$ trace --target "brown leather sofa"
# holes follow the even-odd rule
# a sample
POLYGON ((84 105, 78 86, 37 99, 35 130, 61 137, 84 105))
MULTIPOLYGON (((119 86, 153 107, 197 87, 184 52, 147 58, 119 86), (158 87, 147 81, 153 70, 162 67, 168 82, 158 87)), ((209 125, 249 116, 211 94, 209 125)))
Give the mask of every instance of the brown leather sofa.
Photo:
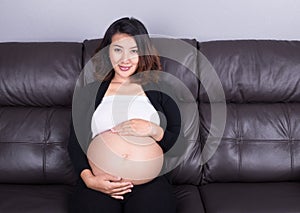
MULTIPOLYGON (((199 42, 194 39, 153 39, 161 55, 163 69, 175 76, 183 82, 191 93, 198 112, 190 111, 191 102, 187 100, 183 101, 184 132, 187 145, 187 150, 178 167, 166 174, 173 186, 177 199, 177 213, 293 213, 300 212, 300 55, 300 41, 252 40, 219 41, 199 42), (222 102, 217 91, 215 98, 207 93, 215 88, 202 74, 204 69, 215 71, 222 86, 226 101, 224 130, 221 136, 211 134, 219 125, 213 122, 211 111, 218 108, 222 102), (202 150, 214 150, 212 156, 207 157, 202 150), (211 63, 211 67, 204 63, 205 58, 211 63)), ((99 40, 87 40, 82 43, 69 42, 19 43, 0 43, 0 212, 11 213, 60 213, 67 212, 67 198, 76 180, 67 150, 70 127, 72 100, 75 83, 81 71, 95 50, 99 40)))

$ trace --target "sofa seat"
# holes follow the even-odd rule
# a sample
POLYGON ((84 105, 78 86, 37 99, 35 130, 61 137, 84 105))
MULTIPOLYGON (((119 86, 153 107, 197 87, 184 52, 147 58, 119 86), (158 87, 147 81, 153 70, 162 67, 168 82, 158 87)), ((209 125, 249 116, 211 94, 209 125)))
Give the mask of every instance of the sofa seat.
POLYGON ((68 196, 72 189, 72 187, 67 185, 57 185, 59 184, 51 185, 52 184, 44 185, 33 185, 25 184, 27 185, 9 184, 0 184, 0 206, 1 212, 18 213, 22 212, 23 213, 67 213, 67 202, 68 196))
POLYGON ((205 185, 200 187, 201 196, 205 205, 205 209, 207 213, 293 213, 300 212, 300 182, 283 182, 273 183, 214 183, 205 185))

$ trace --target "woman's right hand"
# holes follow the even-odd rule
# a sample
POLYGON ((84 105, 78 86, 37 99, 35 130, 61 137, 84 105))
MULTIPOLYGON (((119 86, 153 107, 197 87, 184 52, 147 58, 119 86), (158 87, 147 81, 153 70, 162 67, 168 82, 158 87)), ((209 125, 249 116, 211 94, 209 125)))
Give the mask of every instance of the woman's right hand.
POLYGON ((123 195, 130 192, 133 185, 131 182, 121 182, 121 178, 116 177, 105 173, 100 175, 95 176, 91 171, 90 169, 84 169, 81 173, 81 177, 88 188, 105 193, 116 199, 124 199, 123 195))

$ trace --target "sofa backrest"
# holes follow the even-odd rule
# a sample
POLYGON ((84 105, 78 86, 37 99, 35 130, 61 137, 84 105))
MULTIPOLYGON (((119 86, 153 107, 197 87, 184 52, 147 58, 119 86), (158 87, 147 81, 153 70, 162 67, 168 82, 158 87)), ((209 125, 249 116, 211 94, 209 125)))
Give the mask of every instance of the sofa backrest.
POLYGON ((0 183, 70 183, 74 182, 73 168, 69 159, 66 146, 68 139, 71 114, 71 108, 72 98, 75 82, 81 70, 81 57, 82 45, 79 43, 60 43, 51 42, 47 43, 0 43, 0 172, 0 183))
MULTIPOLYGON (((276 181, 289 181, 300 180, 300 61, 300 41, 293 41, 243 40, 241 41, 216 41, 199 43, 200 51, 208 58, 219 77, 224 89, 227 105, 227 116, 225 128, 222 138, 215 138, 214 141, 220 141, 218 148, 212 157, 204 166, 204 171, 203 183, 216 182, 253 182, 276 181)), ((203 145, 205 145, 210 126, 210 104, 215 104, 219 101, 210 103, 204 89, 199 92, 201 125, 200 131, 203 145)))

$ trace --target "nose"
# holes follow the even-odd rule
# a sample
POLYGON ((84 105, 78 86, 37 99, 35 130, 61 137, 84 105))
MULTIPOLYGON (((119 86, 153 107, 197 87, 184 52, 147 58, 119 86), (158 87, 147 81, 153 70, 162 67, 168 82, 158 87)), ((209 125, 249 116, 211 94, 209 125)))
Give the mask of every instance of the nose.
POLYGON ((129 63, 130 61, 130 57, 128 52, 126 51, 124 51, 122 55, 121 62, 125 63, 129 63))

